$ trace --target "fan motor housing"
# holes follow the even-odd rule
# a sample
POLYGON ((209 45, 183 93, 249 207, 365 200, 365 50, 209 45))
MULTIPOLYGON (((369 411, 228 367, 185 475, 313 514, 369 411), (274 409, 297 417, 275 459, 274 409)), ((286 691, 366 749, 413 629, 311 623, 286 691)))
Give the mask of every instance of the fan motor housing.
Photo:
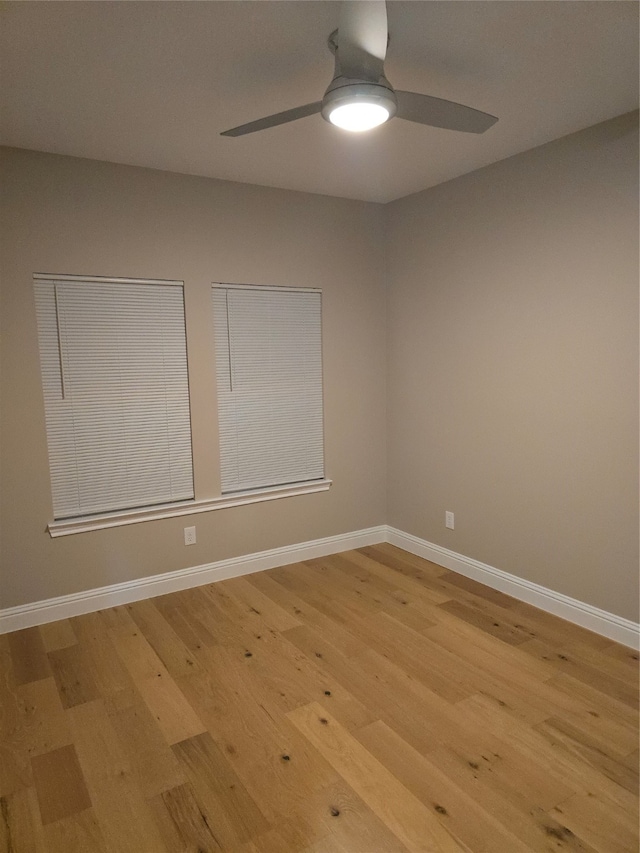
POLYGON ((377 104, 387 109, 390 119, 396 114, 397 102, 395 94, 390 85, 385 82, 374 83, 338 77, 334 79, 327 90, 323 98, 321 111, 323 118, 328 121, 331 112, 338 106, 360 102, 377 104))

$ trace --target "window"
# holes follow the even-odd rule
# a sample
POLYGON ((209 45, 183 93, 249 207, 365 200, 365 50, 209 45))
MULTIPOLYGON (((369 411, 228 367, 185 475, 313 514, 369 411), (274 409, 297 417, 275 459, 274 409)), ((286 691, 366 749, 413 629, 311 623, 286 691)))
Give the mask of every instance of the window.
POLYGON ((321 295, 319 290, 214 284, 213 296, 219 414, 222 494, 195 496, 194 485, 183 282, 37 274, 34 283, 54 517, 47 527, 52 537, 328 490, 332 481, 324 479, 321 336, 321 295))
POLYGON ((36 276, 34 280, 54 514, 56 520, 173 502, 188 501, 194 498, 183 286, 181 282, 171 282, 92 278, 36 276))
POLYGON ((217 390, 219 417, 222 494, 279 485, 321 480, 324 474, 323 447, 321 322, 321 294, 319 290, 215 284, 212 289, 214 318, 217 390))

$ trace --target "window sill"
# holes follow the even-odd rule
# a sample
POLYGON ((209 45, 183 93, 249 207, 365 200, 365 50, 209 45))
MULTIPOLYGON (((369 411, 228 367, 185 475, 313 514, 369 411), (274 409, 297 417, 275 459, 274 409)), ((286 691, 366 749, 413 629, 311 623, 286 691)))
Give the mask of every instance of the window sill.
POLYGON ((332 484, 332 480, 324 479, 232 494, 214 498, 164 505, 152 508, 137 509, 100 515, 55 521, 49 524, 47 529, 52 538, 155 520, 189 515, 234 507, 271 500, 314 493, 328 490, 332 484))

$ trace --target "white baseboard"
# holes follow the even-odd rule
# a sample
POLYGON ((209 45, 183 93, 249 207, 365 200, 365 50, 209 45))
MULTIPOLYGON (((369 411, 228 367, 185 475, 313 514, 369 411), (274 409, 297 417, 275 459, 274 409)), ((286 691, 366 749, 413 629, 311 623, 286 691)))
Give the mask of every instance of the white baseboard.
POLYGON ((629 647, 636 649, 640 648, 640 626, 636 623, 526 580, 391 527, 387 527, 387 541, 391 544, 506 594, 629 647))
POLYGON ((0 610, 0 634, 9 632, 165 594, 222 580, 328 555, 385 541, 387 527, 381 526, 270 550, 112 585, 0 610))
POLYGON ((0 610, 0 634, 9 632, 226 579, 383 542, 389 543, 527 603, 635 649, 640 648, 640 626, 633 622, 536 584, 386 525, 376 527, 238 557, 19 606, 0 610))

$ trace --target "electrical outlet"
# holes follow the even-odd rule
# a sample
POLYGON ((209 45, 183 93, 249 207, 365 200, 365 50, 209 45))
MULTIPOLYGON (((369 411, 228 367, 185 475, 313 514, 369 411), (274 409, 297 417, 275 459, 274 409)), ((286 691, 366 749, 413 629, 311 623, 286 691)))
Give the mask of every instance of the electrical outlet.
POLYGON ((454 529, 454 513, 446 510, 445 515, 445 524, 448 529, 454 529))
POLYGON ((184 527, 184 545, 192 545, 196 543, 196 529, 194 525, 190 527, 184 527))

